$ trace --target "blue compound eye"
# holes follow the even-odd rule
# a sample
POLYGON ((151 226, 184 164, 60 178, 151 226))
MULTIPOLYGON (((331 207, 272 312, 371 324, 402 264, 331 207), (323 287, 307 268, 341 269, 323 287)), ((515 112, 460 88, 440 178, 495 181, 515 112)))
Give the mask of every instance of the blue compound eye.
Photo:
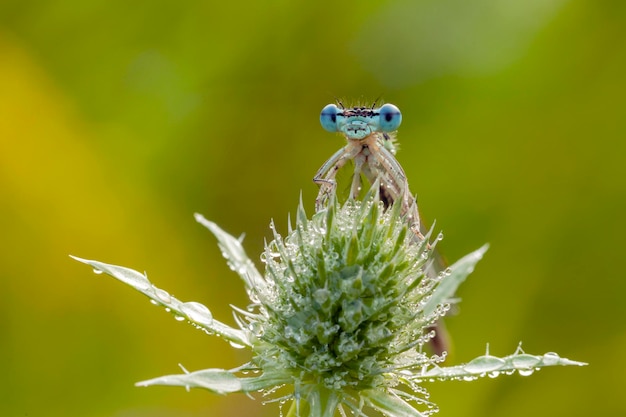
POLYGON ((322 126, 326 131, 333 132, 337 132, 337 115, 339 111, 338 107, 334 104, 330 104, 325 106, 321 112, 320 117, 320 122, 322 126))
POLYGON ((402 120, 402 116, 400 110, 395 106, 391 104, 385 104, 380 108, 379 113, 379 126, 383 132, 391 132, 396 130, 400 125, 402 120))

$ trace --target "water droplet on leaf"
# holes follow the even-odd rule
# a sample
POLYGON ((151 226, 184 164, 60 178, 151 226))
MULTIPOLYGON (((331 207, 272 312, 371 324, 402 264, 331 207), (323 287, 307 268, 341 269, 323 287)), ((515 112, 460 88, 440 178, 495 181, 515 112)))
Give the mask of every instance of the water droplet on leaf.
POLYGON ((158 288, 154 288, 154 292, 157 298, 161 301, 166 304, 169 304, 171 301, 171 295, 166 291, 158 288))
POLYGON ((531 369, 535 367, 541 361, 539 357, 523 353, 524 354, 519 354, 514 356, 510 359, 513 366, 517 369, 531 369))
POLYGON ((489 355, 485 355, 474 359, 464 366, 463 369, 468 372, 475 374, 500 370, 506 363, 503 359, 493 356, 489 355))
POLYGON ((548 352, 543 355, 543 363, 548 366, 552 366, 558 364, 561 358, 560 357, 557 353, 553 352, 548 352))
POLYGON ((191 301, 193 302, 188 302, 181 304, 180 311, 186 315, 191 321, 207 326, 211 326, 213 322, 213 318, 211 312, 207 307, 200 303, 191 301))

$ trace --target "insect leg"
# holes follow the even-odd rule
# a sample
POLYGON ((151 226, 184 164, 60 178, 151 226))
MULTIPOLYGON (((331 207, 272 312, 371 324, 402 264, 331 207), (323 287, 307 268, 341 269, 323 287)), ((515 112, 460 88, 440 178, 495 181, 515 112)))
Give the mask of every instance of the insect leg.
POLYGON ((360 154, 354 157, 354 170, 352 182, 351 186, 350 197, 353 199, 357 199, 361 190, 361 178, 362 168, 365 161, 365 157, 360 154))
POLYGON ((322 209, 330 193, 335 189, 336 185, 335 177, 338 170, 345 165, 348 160, 353 159, 356 154, 360 151, 360 147, 354 147, 349 144, 338 151, 322 165, 312 180, 321 187, 316 198, 316 212, 322 209))

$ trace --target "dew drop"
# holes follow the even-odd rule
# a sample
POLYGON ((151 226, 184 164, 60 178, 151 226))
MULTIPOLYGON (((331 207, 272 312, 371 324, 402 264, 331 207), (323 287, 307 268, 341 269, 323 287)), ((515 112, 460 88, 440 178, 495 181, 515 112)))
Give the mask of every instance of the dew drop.
POLYGON ((425 374, 429 376, 438 376, 443 374, 444 373, 442 369, 438 367, 435 367, 425 372, 422 373, 425 374))
POLYGON ((491 371, 493 372, 488 372, 487 375, 489 378, 497 378, 500 374, 500 372, 498 371, 491 371))
POLYGON ((524 354, 519 354, 512 357, 511 360, 512 365, 517 369, 529 369, 534 367, 542 361, 539 357, 528 354, 522 353, 524 354))
POLYGON ((207 307, 200 303, 191 301, 193 302, 186 302, 181 305, 180 310, 183 313, 192 321, 205 326, 211 326, 213 323, 213 319, 212 315, 210 311, 207 307))
POLYGON ((93 270, 94 274, 99 275, 103 274, 105 272, 99 269, 95 268, 93 270))
POLYGON ((242 349, 246 347, 247 346, 236 343, 232 341, 229 341, 230 346, 236 349, 242 349))
POLYGON ((151 299, 150 302, 151 304, 155 305, 159 305, 159 303, 155 300, 151 299))
POLYGON ((181 321, 185 320, 185 317, 180 315, 174 315, 175 320, 177 321, 181 321))
POLYGON ((518 370, 518 373, 522 376, 529 376, 533 374, 534 373, 534 369, 530 368, 532 369, 522 369, 518 370))
POLYGON ((154 287, 154 292, 157 298, 162 302, 168 305, 171 301, 171 296, 167 291, 154 287))
POLYGON ((463 365, 463 369, 468 372, 475 374, 490 372, 502 369, 506 363, 503 359, 493 356, 489 355, 485 355, 474 359, 464 366, 463 365))
POLYGON ((548 352, 543 355, 543 364, 549 366, 557 365, 560 361, 560 357, 557 353, 553 352, 548 352))
POLYGON ((263 327, 260 323, 256 322, 252 322, 248 327, 248 328, 255 336, 259 337, 263 335, 264 331, 263 327))

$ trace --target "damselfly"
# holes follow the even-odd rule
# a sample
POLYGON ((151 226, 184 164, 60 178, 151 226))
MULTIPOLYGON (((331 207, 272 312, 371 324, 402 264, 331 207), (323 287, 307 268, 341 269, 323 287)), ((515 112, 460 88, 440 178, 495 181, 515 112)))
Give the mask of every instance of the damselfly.
POLYGON ((362 176, 373 185, 375 181, 379 181, 381 201, 387 206, 397 201, 402 204, 401 210, 416 234, 423 240, 425 232, 422 227, 415 198, 411 195, 405 173, 395 157, 394 133, 402 122, 402 116, 400 110, 392 104, 385 104, 379 108, 369 107, 344 108, 340 102, 340 107, 334 104, 326 105, 320 114, 320 121, 324 129, 330 132, 341 132, 347 140, 347 145, 342 148, 323 164, 316 174, 313 180, 320 188, 316 202, 316 209, 320 210, 324 206, 329 195, 336 187, 336 174, 349 160, 354 162, 354 170, 350 190, 350 197, 356 199, 361 191, 362 183, 362 176))

